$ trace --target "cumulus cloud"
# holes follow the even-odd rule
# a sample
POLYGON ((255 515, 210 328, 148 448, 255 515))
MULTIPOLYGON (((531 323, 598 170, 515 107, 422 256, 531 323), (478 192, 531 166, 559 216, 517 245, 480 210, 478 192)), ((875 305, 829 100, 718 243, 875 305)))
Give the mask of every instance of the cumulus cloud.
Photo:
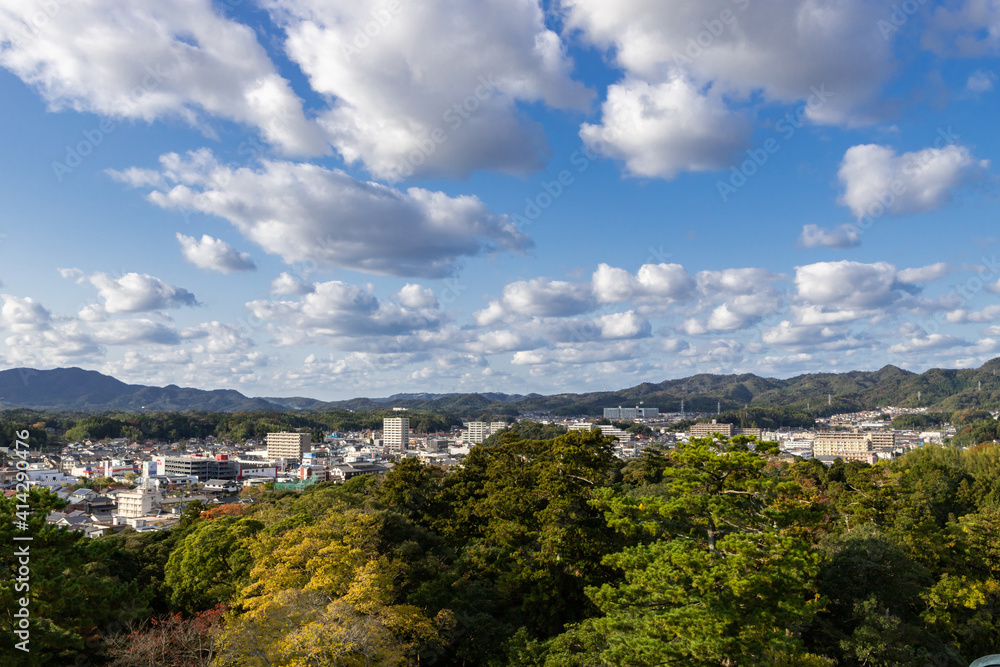
POLYGON ((104 273, 95 273, 87 279, 97 289, 99 297, 103 300, 103 309, 108 313, 132 313, 199 305, 194 294, 183 288, 170 285, 151 275, 131 272, 117 278, 104 273))
POLYGON ((849 329, 843 326, 833 326, 822 324, 803 324, 785 320, 775 326, 762 330, 761 339, 765 344, 788 348, 795 350, 806 349, 816 351, 839 351, 869 346, 872 342, 851 335, 849 329))
POLYGON ((277 344, 292 345, 314 340, 330 340, 344 337, 391 336, 411 334, 418 331, 438 329, 442 315, 423 309, 418 310, 378 299, 372 285, 353 285, 338 281, 315 283, 315 290, 296 301, 274 301, 258 300, 245 304, 255 316, 273 325, 277 344))
POLYGON ((225 218, 265 251, 281 256, 288 263, 307 262, 380 274, 421 277, 442 277, 453 272, 459 259, 501 249, 521 253, 532 244, 506 216, 493 215, 476 196, 451 196, 413 186, 404 192, 378 184, 356 180, 342 171, 309 164, 263 160, 260 169, 242 168, 234 169, 221 165, 208 150, 200 150, 183 157, 173 153, 160 157, 161 169, 154 178, 131 171, 111 173, 114 178, 135 185, 153 180, 158 187, 148 198, 160 207, 193 210, 225 218))
POLYGON ((920 333, 908 338, 901 342, 889 347, 887 351, 891 354, 904 354, 934 350, 939 350, 952 348, 960 346, 967 346, 968 343, 956 337, 939 333, 927 334, 920 332, 920 333))
POLYGON ((360 162, 375 176, 390 179, 435 175, 463 176, 480 168, 522 174, 539 169, 549 153, 541 128, 518 112, 518 102, 540 102, 556 108, 587 109, 592 94, 571 78, 572 65, 560 37, 545 26, 545 17, 537 0, 485 0, 474 3, 458 3, 441 0, 398 4, 395 12, 382 0, 331 2, 323 0, 265 0, 263 4, 286 33, 285 53, 304 70, 313 89, 329 98, 330 107, 320 118, 333 144, 348 163, 360 162), (364 30, 379 15, 383 26, 369 39, 364 30))
POLYGON ((836 262, 822 262, 796 268, 795 282, 798 295, 806 304, 822 306, 834 306, 840 309, 873 309, 885 307, 901 297, 897 287, 896 267, 884 262, 869 264, 844 260, 836 262))
POLYGON ((301 276, 293 275, 287 272, 282 272, 272 281, 270 289, 271 294, 282 296, 298 296, 310 293, 315 291, 315 285, 301 276))
POLYGON ((844 249, 858 247, 860 243, 860 233, 857 227, 849 224, 841 225, 833 229, 826 229, 813 224, 808 224, 803 226, 802 232, 799 238, 799 245, 804 248, 823 248, 844 249))
POLYGON ((162 324, 146 319, 129 319, 109 321, 96 326, 91 338, 95 342, 102 345, 135 345, 144 344, 177 345, 182 340, 176 331, 162 324))
POLYGON ((182 252, 186 259, 199 268, 217 271, 225 274, 255 270, 256 266, 250 254, 245 252, 240 252, 225 242, 204 234, 200 240, 177 233, 177 238, 181 246, 182 252))
POLYGON ((951 270, 950 265, 945 262, 939 262, 933 264, 921 267, 900 270, 897 274, 897 279, 900 283, 913 284, 923 284, 937 280, 947 275, 951 270))
POLYGON ((82 360, 97 358, 104 354, 104 349, 93 340, 91 336, 76 323, 67 323, 41 330, 21 330, 21 333, 7 337, 4 341, 7 347, 7 362, 13 365, 46 368, 67 364, 78 363, 82 360))
POLYGON ((504 317, 506 313, 502 304, 498 301, 491 301, 486 308, 475 312, 473 317, 477 326, 484 327, 491 326, 501 321, 504 317))
POLYGON ((717 91, 703 92, 681 76, 664 83, 655 85, 632 79, 610 86, 602 110, 601 125, 585 124, 581 127, 580 136, 593 153, 624 161, 627 172, 635 176, 671 179, 683 171, 708 171, 722 169, 731 163, 735 154, 748 145, 752 127, 745 117, 728 109, 717 91))
POLYGON ((561 317, 579 314, 592 310, 596 304, 590 285, 563 281, 555 281, 544 278, 538 278, 527 281, 519 281, 505 286, 503 294, 503 303, 509 311, 521 315, 541 317, 561 317))
POLYGON ((206 118, 216 116, 256 127, 265 139, 288 154, 310 155, 324 153, 326 145, 321 130, 304 116, 301 101, 278 73, 250 27, 218 15, 209 0, 163 0, 154 7, 125 0, 85 0, 57 3, 57 10, 43 13, 43 7, 12 0, 1 0, 0 5, 0 64, 37 90, 53 110, 71 109, 121 119, 150 121, 166 117, 178 118, 207 130, 206 118), (41 14, 49 17, 43 23, 32 17, 41 14))
POLYGON ((640 350, 637 342, 629 340, 610 343, 606 342, 591 342, 579 344, 564 344, 551 348, 516 352, 511 359, 511 363, 516 366, 561 365, 573 365, 628 361, 634 359, 640 350))
POLYGON ((835 3, 819 3, 812 0, 774 0, 765 4, 727 0, 631 0, 610 4, 604 0, 566 0, 567 30, 578 30, 587 41, 614 54, 615 61, 632 77, 659 84, 682 72, 699 88, 709 84, 720 92, 745 99, 759 93, 769 102, 789 103, 814 98, 807 110, 807 117, 820 123, 854 123, 868 120, 881 87, 893 72, 892 46, 880 33, 876 24, 885 12, 884 5, 866 0, 846 0, 835 3), (829 92, 820 98, 815 91, 820 88, 829 92))
POLYGON ((732 268, 732 269, 700 271, 696 276, 696 282, 700 291, 707 296, 721 294, 744 295, 757 294, 782 277, 769 270, 761 268, 732 268))
POLYGON ((393 296, 405 307, 416 309, 437 308, 437 299, 433 290, 417 284, 406 284, 401 290, 393 296))
POLYGON ((31 297, 23 298, 3 293, 0 297, 3 301, 0 310, 0 329, 18 333, 37 331, 48 329, 52 319, 51 312, 31 297))
POLYGON ((681 264, 643 264, 634 275, 626 270, 601 263, 595 271, 591 281, 594 296, 600 304, 615 304, 633 300, 640 302, 655 302, 662 305, 687 300, 693 297, 696 286, 695 281, 681 264))
POLYGON ((887 212, 894 215, 918 213, 939 209, 950 200, 955 190, 980 178, 987 172, 989 160, 975 160, 968 148, 952 144, 941 148, 930 148, 898 155, 890 147, 877 145, 860 145, 852 147, 845 153, 838 175, 845 189, 838 202, 849 207, 854 215, 861 218, 867 215, 877 217, 887 212))

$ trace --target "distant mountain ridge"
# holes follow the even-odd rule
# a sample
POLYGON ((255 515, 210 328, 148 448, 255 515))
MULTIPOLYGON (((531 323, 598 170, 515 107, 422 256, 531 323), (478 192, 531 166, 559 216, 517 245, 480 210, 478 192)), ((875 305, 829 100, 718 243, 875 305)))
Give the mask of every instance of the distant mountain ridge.
POLYGON ((113 377, 78 368, 42 370, 19 368, 0 371, 0 409, 23 408, 43 410, 92 412, 115 411, 191 411, 238 412, 261 411, 385 410, 390 407, 433 410, 473 417, 484 414, 515 415, 524 412, 546 412, 569 415, 599 415, 602 407, 645 405, 666 412, 679 412, 682 400, 687 412, 714 412, 720 404, 723 410, 751 406, 809 408, 821 414, 879 408, 889 405, 901 407, 927 407, 945 410, 964 408, 1000 409, 1000 357, 976 369, 931 369, 919 375, 890 365, 876 371, 806 374, 787 379, 766 378, 751 374, 731 375, 703 374, 607 392, 515 395, 499 393, 404 393, 382 398, 364 398, 327 402, 305 397, 248 397, 235 390, 204 390, 170 385, 163 387, 127 384, 113 377))

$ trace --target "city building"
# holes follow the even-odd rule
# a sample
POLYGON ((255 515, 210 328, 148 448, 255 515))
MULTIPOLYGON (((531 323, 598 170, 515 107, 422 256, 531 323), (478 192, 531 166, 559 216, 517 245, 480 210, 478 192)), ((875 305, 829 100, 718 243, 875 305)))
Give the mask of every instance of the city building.
POLYGON ((846 460, 856 460, 868 462, 873 462, 877 457, 876 452, 892 452, 895 448, 895 435, 891 432, 873 432, 855 431, 851 432, 835 431, 823 431, 818 433, 813 442, 813 454, 815 458, 822 460, 840 458, 846 460))
POLYGON ((468 439, 465 441, 471 444, 480 444, 492 434, 492 430, 491 425, 485 422, 468 422, 468 439))
POLYGON ((385 418, 383 424, 383 445, 390 450, 396 452, 400 452, 408 449, 409 441, 409 419, 404 417, 396 417, 394 418, 385 418))
POLYGON ((605 419, 622 421, 627 420, 633 420, 638 418, 642 418, 646 419, 659 417, 659 408, 644 408, 640 407, 628 408, 619 407, 615 408, 603 408, 603 416, 605 419))
POLYGON ((236 460, 229 460, 227 455, 220 454, 213 457, 197 455, 167 456, 163 458, 163 475, 172 476, 185 476, 196 477, 201 483, 211 479, 221 479, 234 480, 239 476, 240 466, 236 460))
POLYGON ((697 423, 691 426, 690 431, 691 438, 701 438, 709 436, 716 433, 728 438, 734 437, 740 435, 751 437, 761 438, 762 434, 762 430, 758 428, 750 428, 744 429, 739 427, 734 424, 719 423, 714 419, 709 423, 697 423))
POLYGON ((311 452, 311 437, 310 433, 288 432, 281 432, 277 433, 268 433, 266 437, 267 457, 272 460, 282 459, 300 461, 305 453, 311 452))
POLYGON ((118 517, 123 518, 136 518, 151 515, 154 509, 158 509, 162 499, 158 490, 146 486, 142 486, 135 489, 118 493, 117 500, 118 517))

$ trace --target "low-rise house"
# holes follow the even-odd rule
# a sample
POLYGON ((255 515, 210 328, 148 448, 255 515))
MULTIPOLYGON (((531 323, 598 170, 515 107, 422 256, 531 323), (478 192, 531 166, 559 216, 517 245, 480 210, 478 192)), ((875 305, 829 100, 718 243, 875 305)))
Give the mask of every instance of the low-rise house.
POLYGON ((372 474, 385 474, 390 468, 381 464, 370 462, 356 462, 337 465, 329 467, 329 475, 330 481, 337 482, 344 482, 359 475, 372 474))
POLYGON ((236 493, 240 487, 238 483, 232 480, 210 479, 204 483, 202 490, 206 492, 215 493, 236 493))

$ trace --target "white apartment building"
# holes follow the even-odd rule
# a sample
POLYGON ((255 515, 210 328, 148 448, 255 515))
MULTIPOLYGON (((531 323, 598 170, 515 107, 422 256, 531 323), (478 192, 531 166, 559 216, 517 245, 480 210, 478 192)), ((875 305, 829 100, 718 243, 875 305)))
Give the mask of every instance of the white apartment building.
POLYGON ((122 518, 136 518, 150 515, 154 508, 158 508, 162 499, 158 490, 142 486, 132 490, 120 492, 117 497, 118 516, 122 518))
POLYGON ((311 452, 311 437, 310 433, 286 432, 268 433, 266 438, 267 448, 267 458, 272 460, 281 459, 288 459, 301 460, 305 453, 311 452))
POLYGON ((409 419, 405 417, 401 418, 384 418, 383 427, 383 445, 391 451, 400 452, 408 449, 409 441, 409 419))

